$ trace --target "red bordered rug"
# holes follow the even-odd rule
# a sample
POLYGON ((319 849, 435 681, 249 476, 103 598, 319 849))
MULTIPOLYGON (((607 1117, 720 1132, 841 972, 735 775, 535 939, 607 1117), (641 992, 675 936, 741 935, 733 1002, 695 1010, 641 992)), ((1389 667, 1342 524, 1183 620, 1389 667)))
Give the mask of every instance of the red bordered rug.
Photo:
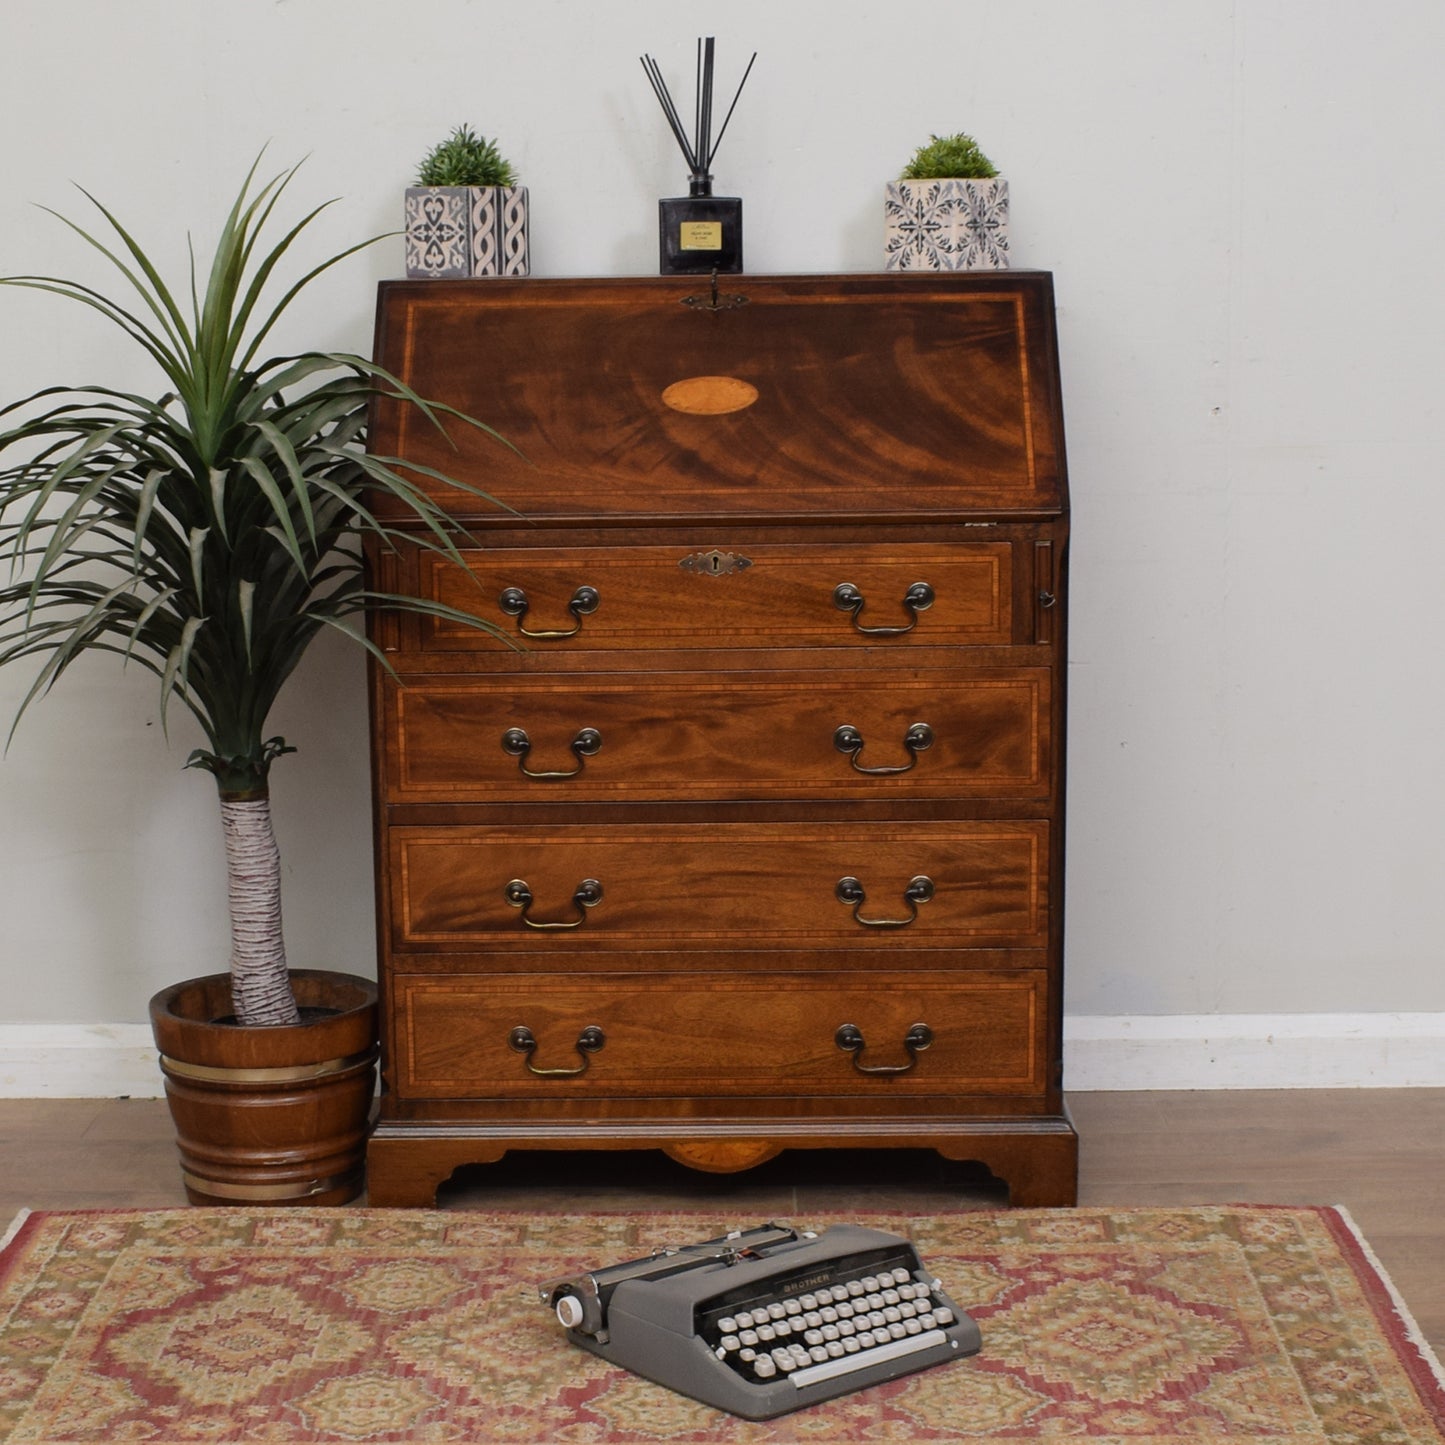
POLYGON ((720 1414, 571 1347, 536 1298, 538 1282, 756 1223, 702 1212, 541 1216, 520 1212, 194 1210, 34 1213, 19 1219, 0 1258, 0 1442, 473 1442, 917 1442, 1081 1438, 1145 1445, 1218 1439, 1392 1445, 1445 1443, 1445 1389, 1438 1366, 1364 1243, 1340 1210, 1288 1207, 976 1211, 924 1218, 879 1211, 789 1221, 812 1229, 845 1219, 906 1235, 983 1330, 979 1355, 760 1424, 720 1414))

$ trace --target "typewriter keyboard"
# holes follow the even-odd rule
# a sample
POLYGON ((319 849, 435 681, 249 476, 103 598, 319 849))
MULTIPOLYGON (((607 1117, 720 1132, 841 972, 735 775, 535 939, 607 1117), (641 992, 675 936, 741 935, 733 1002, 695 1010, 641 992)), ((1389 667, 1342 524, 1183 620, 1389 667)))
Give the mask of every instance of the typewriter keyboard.
POLYGON ((958 1316, 942 1295, 940 1282, 927 1272, 884 1260, 819 1281, 816 1274, 792 1283, 775 1279, 769 1296, 727 1301, 709 1308, 699 1318, 699 1332, 718 1358, 750 1381, 761 1382, 787 1377, 800 1388, 948 1343, 944 1331, 958 1316))

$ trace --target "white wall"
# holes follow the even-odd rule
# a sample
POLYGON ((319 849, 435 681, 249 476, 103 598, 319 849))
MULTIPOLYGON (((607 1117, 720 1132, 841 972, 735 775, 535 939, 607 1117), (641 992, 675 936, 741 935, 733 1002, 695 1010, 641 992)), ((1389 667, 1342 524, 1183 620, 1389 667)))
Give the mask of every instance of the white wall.
MULTIPOLYGON (((84 214, 74 180, 112 204, 173 265, 184 264, 183 230, 207 237, 258 149, 275 169, 309 156, 294 189, 298 205, 336 196, 308 256, 396 226, 401 192, 424 149, 462 120, 500 139, 532 189, 535 275, 654 272, 656 198, 681 190, 684 172, 637 61, 648 50, 682 83, 699 33, 718 34, 721 86, 760 56, 718 158, 718 190, 744 196, 748 266, 758 272, 868 271, 880 266, 882 185, 931 131, 972 130, 1011 180, 1016 264, 1055 271, 1074 500, 1068 999, 1074 1017, 1445 1011, 1441 651, 1431 631, 1445 597, 1436 543, 1445 520, 1439 444, 1445 193, 1439 183, 1445 10, 1431 0, 1129 3, 779 0, 383 4, 376 0, 7 0, 0 12, 0 271, 101 276, 82 244, 32 203, 84 214)), ((178 712, 169 746, 154 721, 154 681, 101 660, 83 665, 27 717, 0 768, 0 1021, 140 1022, 150 991, 225 964, 224 904, 213 786, 180 766, 197 737, 178 712)), ((293 963, 370 971, 373 953, 363 665, 340 642, 322 641, 274 722, 302 751, 273 774, 293 963)), ((94 321, 53 298, 0 290, 0 400, 61 380, 148 388, 155 379, 94 321)), ((375 281, 402 269, 395 238, 325 280, 278 344, 368 349, 375 281)), ((0 675, 0 718, 8 720, 29 679, 0 675)))

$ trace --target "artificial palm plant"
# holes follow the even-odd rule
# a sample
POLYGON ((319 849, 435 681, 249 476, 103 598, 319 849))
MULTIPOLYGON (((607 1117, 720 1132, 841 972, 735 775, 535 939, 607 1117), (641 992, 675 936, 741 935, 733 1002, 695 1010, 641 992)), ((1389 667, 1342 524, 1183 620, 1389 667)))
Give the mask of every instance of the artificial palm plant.
POLYGON ((0 664, 36 656, 44 660, 20 713, 86 651, 106 651, 146 667, 159 678, 161 715, 177 699, 195 716, 208 742, 187 763, 212 774, 219 789, 228 870, 233 1004, 240 1024, 284 1024, 298 1021, 281 929, 280 868, 269 804, 270 766, 292 747, 266 732, 268 714, 311 640, 330 627, 370 645, 355 624, 368 608, 391 607, 477 620, 411 597, 383 595, 367 587, 358 541, 368 536, 387 546, 403 534, 371 505, 374 496, 409 524, 408 540, 457 558, 458 528, 426 497, 417 470, 365 452, 368 403, 381 392, 406 400, 437 424, 481 425, 419 398, 391 375, 358 355, 316 352, 260 359, 263 343, 291 302, 315 278, 371 241, 348 248, 308 270, 273 302, 263 300, 292 244, 324 208, 318 205, 273 242, 260 239, 295 168, 260 185, 254 164, 222 228, 202 287, 193 250, 187 300, 178 300, 141 247, 107 208, 86 193, 114 234, 108 246, 62 215, 58 217, 115 265, 139 300, 123 304, 78 281, 21 275, 0 281, 52 292, 97 310, 143 349, 166 377, 166 390, 154 398, 99 386, 48 388, 0 410, 0 563, 10 568, 0 592, 0 664))

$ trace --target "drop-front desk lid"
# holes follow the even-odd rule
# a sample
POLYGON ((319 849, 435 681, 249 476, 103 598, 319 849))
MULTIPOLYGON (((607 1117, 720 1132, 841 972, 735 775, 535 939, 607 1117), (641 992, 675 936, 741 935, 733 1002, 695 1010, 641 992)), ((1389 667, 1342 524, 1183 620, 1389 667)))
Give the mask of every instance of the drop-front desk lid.
MULTIPOLYGON (((450 405, 496 429, 509 446, 453 420, 445 437, 414 407, 381 401, 373 416, 371 448, 476 485, 531 519, 663 520, 729 516, 770 520, 825 511, 832 517, 1048 516, 1066 509, 1066 486, 1051 277, 1047 272, 1002 272, 931 275, 760 276, 698 277, 383 282, 379 294, 376 359, 423 397, 450 405)), ((424 485, 457 512, 497 519, 496 509, 421 476, 424 485)))

